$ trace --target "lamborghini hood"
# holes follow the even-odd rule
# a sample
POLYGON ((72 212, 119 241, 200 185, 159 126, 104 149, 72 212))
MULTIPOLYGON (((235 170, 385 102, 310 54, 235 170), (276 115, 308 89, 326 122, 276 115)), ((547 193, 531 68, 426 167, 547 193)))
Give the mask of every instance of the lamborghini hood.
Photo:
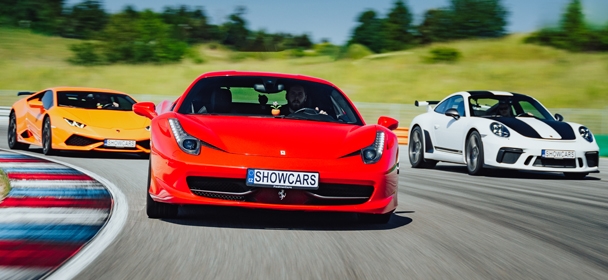
POLYGON ((149 119, 135 114, 133 111, 122 111, 112 110, 68 108, 61 108, 60 115, 71 120, 86 124, 88 126, 110 129, 114 128, 129 129, 138 129, 146 127, 149 123, 149 119))
POLYGON ((202 116, 184 116, 180 118, 180 122, 185 131, 208 144, 226 152, 236 154, 276 157, 301 158, 337 158, 355 154, 363 148, 372 145, 376 136, 376 129, 374 125, 363 126, 313 121, 257 117, 219 116, 202 116))

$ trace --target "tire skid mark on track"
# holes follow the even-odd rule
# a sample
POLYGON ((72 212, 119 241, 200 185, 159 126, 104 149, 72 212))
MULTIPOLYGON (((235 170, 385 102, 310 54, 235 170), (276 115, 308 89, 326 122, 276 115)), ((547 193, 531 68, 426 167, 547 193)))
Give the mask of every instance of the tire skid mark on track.
POLYGON ((0 202, 0 279, 36 279, 49 275, 73 256, 97 234, 107 221, 112 207, 112 197, 105 187, 89 176, 79 171, 60 164, 25 155, 0 151, 0 168, 6 173, 12 188, 5 199, 0 202))

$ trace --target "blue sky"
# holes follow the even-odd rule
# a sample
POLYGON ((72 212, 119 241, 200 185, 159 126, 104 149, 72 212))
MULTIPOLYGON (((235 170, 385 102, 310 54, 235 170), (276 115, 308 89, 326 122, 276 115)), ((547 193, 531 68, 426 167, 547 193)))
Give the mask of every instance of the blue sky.
MULTIPOLYGON (((342 44, 346 42, 357 25, 356 18, 367 9, 373 9, 383 17, 392 7, 395 0, 248 0, 119 0, 101 0, 106 11, 113 13, 120 11, 127 5, 134 5, 138 11, 148 8, 159 12, 166 6, 187 5, 191 7, 201 6, 213 23, 218 24, 224 22, 227 16, 234 12, 236 6, 242 5, 248 9, 244 17, 250 30, 258 30, 263 29, 270 33, 284 32, 296 35, 307 33, 315 43, 326 37, 334 44, 342 44)), ((502 0, 503 4, 509 11, 507 30, 510 33, 533 31, 545 26, 557 23, 566 6, 572 0, 502 0)), ((608 24, 608 0, 582 0, 584 12, 587 19, 597 24, 608 24)), ((423 14, 426 10, 448 6, 449 0, 404 0, 417 20, 421 19, 423 14)), ((66 3, 71 4, 81 2, 81 0, 67 0, 66 3)))

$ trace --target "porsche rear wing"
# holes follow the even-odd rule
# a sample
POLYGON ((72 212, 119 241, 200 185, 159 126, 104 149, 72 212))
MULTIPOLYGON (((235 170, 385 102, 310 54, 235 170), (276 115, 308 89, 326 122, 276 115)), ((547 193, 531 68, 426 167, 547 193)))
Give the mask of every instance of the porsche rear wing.
POLYGON ((430 105, 435 105, 439 103, 441 101, 420 101, 416 100, 414 103, 415 106, 418 107, 423 106, 427 106, 427 111, 429 111, 433 110, 433 107, 430 105))

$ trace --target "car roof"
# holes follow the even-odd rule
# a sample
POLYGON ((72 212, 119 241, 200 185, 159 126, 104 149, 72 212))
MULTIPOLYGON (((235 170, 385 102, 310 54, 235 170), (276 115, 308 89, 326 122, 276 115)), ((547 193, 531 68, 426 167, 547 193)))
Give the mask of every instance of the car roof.
POLYGON ((59 91, 72 91, 93 92, 100 92, 114 94, 123 94, 128 95, 126 93, 114 90, 108 89, 97 88, 83 87, 74 87, 64 86, 61 86, 57 87, 53 87, 45 89, 47 90, 52 90, 56 92, 59 91))
POLYGON ((242 71, 231 70, 227 71, 220 71, 208 72, 201 75, 193 82, 198 82, 200 79, 212 77, 227 76, 252 76, 271 77, 302 80, 304 81, 315 82, 320 83, 336 87, 333 83, 323 79, 299 74, 292 74, 272 72, 252 71, 242 71))
POLYGON ((489 96, 525 96, 527 95, 511 92, 501 91, 481 90, 472 90, 468 91, 465 91, 470 94, 470 96, 476 97, 489 96))

